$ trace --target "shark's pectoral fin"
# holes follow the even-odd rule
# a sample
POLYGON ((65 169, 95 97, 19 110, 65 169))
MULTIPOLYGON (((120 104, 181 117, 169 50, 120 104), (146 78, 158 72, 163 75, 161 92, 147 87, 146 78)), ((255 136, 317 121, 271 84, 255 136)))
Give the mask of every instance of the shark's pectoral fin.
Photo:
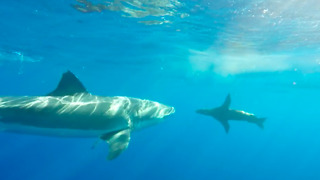
POLYGON ((230 126, 227 120, 219 120, 219 121, 223 126, 227 134, 229 132, 230 126))
POLYGON ((111 160, 117 157, 118 156, 128 147, 130 139, 130 130, 128 129, 124 130, 123 130, 112 133, 105 134, 100 137, 109 144, 109 153, 107 159, 110 160, 111 160))

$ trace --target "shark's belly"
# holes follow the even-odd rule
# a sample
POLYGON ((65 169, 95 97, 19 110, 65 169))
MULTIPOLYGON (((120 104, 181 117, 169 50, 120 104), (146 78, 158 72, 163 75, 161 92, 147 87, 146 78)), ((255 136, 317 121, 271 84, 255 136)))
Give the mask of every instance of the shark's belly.
POLYGON ((70 137, 81 137, 83 138, 98 137, 104 134, 108 133, 113 132, 110 128, 110 130, 90 130, 74 129, 54 128, 45 128, 32 126, 17 124, 12 124, 4 123, 0 122, 0 130, 3 131, 17 133, 25 134, 38 135, 49 136, 70 137))
POLYGON ((30 117, 14 116, 6 117, 0 116, 0 130, 18 133, 26 133, 38 135, 56 136, 77 137, 96 137, 108 133, 128 128, 125 120, 120 118, 104 119, 105 123, 101 120, 93 119, 86 117, 69 118, 52 116, 52 117, 30 117))
POLYGON ((62 136, 81 137, 89 137, 98 136, 103 134, 128 128, 128 119, 123 116, 122 114, 106 115, 104 111, 97 109, 93 114, 91 108, 79 108, 72 111, 62 111, 62 108, 53 106, 48 106, 42 109, 36 108, 24 108, 18 107, 0 108, 0 130, 2 130, 19 133, 26 133, 42 135, 62 136))
POLYGON ((63 118, 51 118, 53 117, 39 118, 37 117, 32 119, 28 118, 23 118, 20 116, 15 117, 2 117, 0 120, 0 130, 10 131, 11 132, 24 133, 39 134, 46 135, 69 136, 95 136, 127 128, 126 122, 122 119, 106 119, 107 123, 103 123, 92 120, 92 122, 90 118, 67 119, 63 118))

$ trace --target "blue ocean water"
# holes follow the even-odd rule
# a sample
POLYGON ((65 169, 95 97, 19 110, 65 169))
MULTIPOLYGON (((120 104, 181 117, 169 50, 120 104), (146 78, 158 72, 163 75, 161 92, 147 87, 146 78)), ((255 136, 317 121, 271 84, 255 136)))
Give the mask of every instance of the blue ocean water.
POLYGON ((302 1, 252 0, 248 1, 238 0, 136 0, 112 1, 58 0, 54 1, 42 0, 14 0, 0 3, 0 96, 43 95, 55 89, 63 71, 72 70, 91 93, 104 96, 127 96, 153 100, 176 107, 176 113, 168 118, 163 123, 132 133, 130 144, 127 150, 113 161, 107 161, 108 146, 101 141, 94 149, 90 148, 99 139, 48 137, 4 132, 0 134, 0 179, 30 179, 34 180, 51 179, 182 179, 244 179, 249 180, 282 179, 320 179, 319 165, 320 137, 319 85, 320 77, 320 13, 320 3, 315 0, 302 1), (267 117, 263 130, 251 123, 230 121, 230 131, 227 135, 222 126, 212 118, 196 114, 195 110, 201 108, 211 108, 221 105, 229 92, 232 96, 231 108, 244 110, 262 117, 267 117))

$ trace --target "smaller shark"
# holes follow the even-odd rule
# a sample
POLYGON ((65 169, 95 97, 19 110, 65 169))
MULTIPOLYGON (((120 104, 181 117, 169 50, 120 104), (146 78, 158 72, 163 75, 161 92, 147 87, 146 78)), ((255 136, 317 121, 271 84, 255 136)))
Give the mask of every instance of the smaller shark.
POLYGON ((261 128, 263 129, 264 128, 263 124, 266 119, 267 118, 259 118, 257 117, 253 114, 240 110, 233 110, 229 108, 231 101, 230 94, 228 94, 226 98, 224 103, 220 106, 216 108, 210 109, 200 109, 196 111, 197 113, 205 115, 214 117, 217 120, 222 124, 227 134, 229 132, 230 126, 228 121, 231 120, 245 121, 256 124, 257 125, 261 128))

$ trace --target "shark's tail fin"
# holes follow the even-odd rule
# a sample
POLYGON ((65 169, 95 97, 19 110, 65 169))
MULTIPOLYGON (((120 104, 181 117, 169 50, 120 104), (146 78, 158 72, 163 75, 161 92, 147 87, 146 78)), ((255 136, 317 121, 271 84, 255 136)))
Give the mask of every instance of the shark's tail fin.
POLYGON ((262 129, 264 129, 264 124, 263 123, 265 122, 266 118, 258 118, 255 123, 262 129))

